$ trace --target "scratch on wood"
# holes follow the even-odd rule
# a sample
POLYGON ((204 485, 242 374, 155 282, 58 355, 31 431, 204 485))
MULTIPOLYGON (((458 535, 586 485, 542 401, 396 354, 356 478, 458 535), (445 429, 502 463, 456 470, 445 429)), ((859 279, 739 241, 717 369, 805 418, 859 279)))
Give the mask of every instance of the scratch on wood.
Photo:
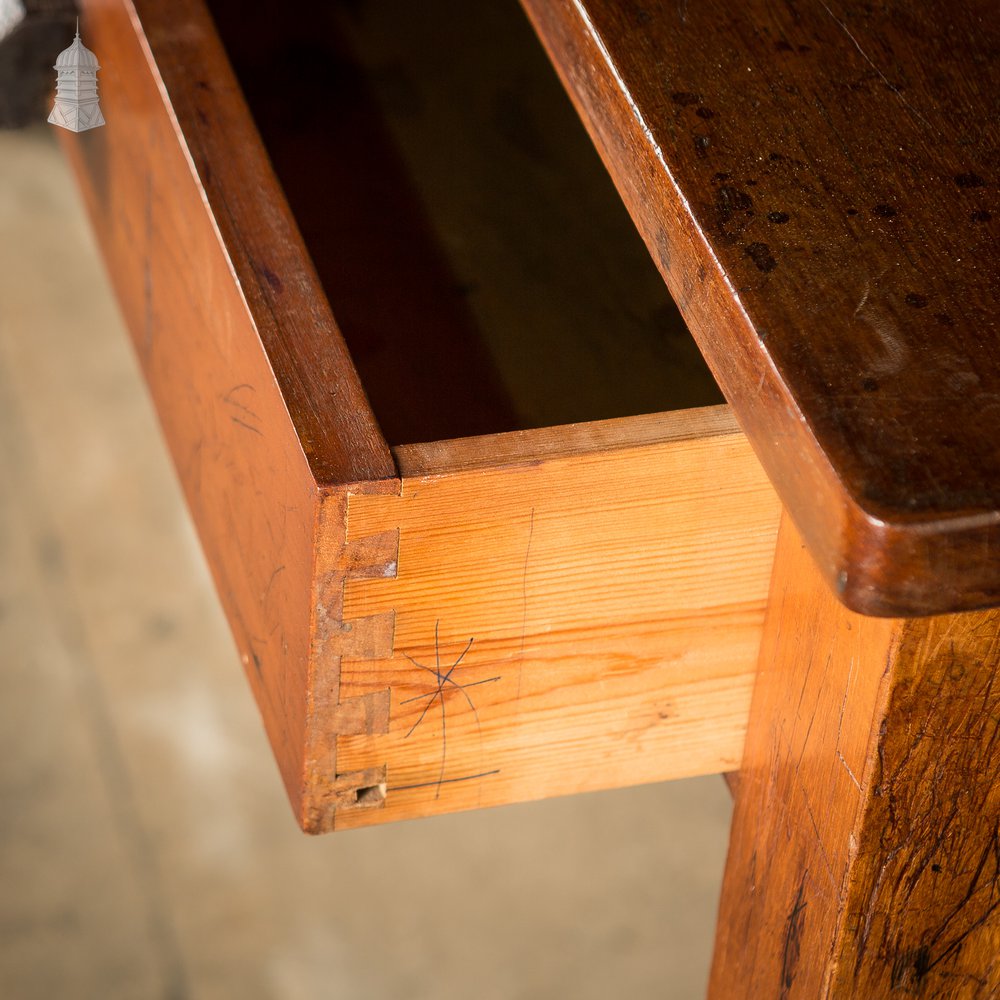
POLYGON ((800 789, 803 796, 803 802, 812 825, 816 838, 817 846, 818 846, 830 879, 831 885, 836 892, 837 884, 829 857, 818 825, 810 805, 805 787, 800 779, 800 789))
POLYGON ((928 965, 928 971, 961 947, 964 940, 975 930, 989 919, 1000 904, 1000 898, 993 898, 1000 875, 1000 822, 995 827, 991 838, 984 846, 979 862, 964 896, 947 916, 931 940, 931 945, 935 944, 946 931, 948 927, 982 889, 988 889, 991 897, 990 902, 983 913, 949 944, 935 960, 928 965), (981 888, 979 884, 988 860, 992 856, 994 860, 994 869, 992 877, 981 888))
POLYGON ((833 20, 843 31, 863 58, 871 67, 885 84, 899 99, 904 106, 931 131, 936 131, 927 119, 915 108, 908 102, 901 92, 898 86, 894 85, 882 71, 868 55, 844 22, 837 17, 824 0, 819 0, 819 2, 833 20))
POLYGON ((865 909, 864 919, 857 944, 857 951, 855 965, 855 974, 856 976, 862 965, 871 931, 876 909, 876 903, 879 897, 886 873, 892 861, 898 854, 901 849, 897 847, 888 853, 869 895, 865 909))
POLYGON ((838 748, 837 753, 838 758, 859 791, 859 792, 863 790, 858 780, 840 750, 838 748))

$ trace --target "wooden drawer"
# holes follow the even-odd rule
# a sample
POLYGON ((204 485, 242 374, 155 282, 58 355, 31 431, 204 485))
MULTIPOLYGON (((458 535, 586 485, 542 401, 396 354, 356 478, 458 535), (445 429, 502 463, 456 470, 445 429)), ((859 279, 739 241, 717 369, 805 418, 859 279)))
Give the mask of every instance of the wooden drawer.
MULTIPOLYGON (((61 137, 78 177, 296 816, 309 832, 735 768, 740 762, 780 510, 778 500, 727 407, 721 405, 637 415, 660 380, 629 323, 604 332, 585 375, 557 340, 532 356, 503 281, 473 297, 422 212, 438 195, 399 170, 406 125, 391 137, 333 24, 318 9, 296 30, 220 2, 214 7, 219 29, 201 4, 90 0, 83 5, 83 36, 101 58, 101 98, 108 127, 61 137), (614 392, 622 374, 600 368, 607 342, 632 354, 635 389, 614 392), (230 43, 250 109, 223 48, 220 34, 230 43), (567 413, 575 422, 539 427, 539 418, 567 413), (531 372, 546 362, 554 371, 545 381, 531 372)), ((522 120, 523 98, 503 84, 492 122, 529 161, 542 155, 522 120)), ((605 246, 600 271, 561 289, 567 301, 601 280, 609 317, 633 292, 615 285, 628 266, 605 246)), ((384 106, 414 96, 392 48, 368 51, 384 106)), ((586 234, 600 251, 607 235, 593 221, 593 204, 563 207, 570 249, 586 234)), ((564 184, 563 165, 541 163, 538 200, 564 184)), ((502 200, 482 214, 532 213, 535 202, 502 200)), ((428 59, 430 95, 455 83, 428 59)), ((487 274, 499 252, 487 236, 478 266, 487 274)), ((450 19, 433 29, 450 32, 454 60, 465 50, 450 19)), ((435 119, 444 132, 465 127, 460 112, 435 119)), ((591 343, 608 320, 600 314, 578 338, 591 343)), ((447 228, 465 212, 460 199, 444 234, 461 247, 464 236, 447 228)), ((464 30, 499 38, 490 22, 464 30)), ((360 23, 351 44, 378 35, 360 23)))

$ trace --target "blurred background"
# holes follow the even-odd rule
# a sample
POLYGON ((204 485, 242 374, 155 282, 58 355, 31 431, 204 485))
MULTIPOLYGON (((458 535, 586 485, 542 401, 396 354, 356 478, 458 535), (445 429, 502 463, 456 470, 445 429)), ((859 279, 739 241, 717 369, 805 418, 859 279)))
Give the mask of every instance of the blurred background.
POLYGON ((452 816, 309 839, 297 830, 170 466, 147 396, 71 178, 49 127, 0 133, 0 722, 0 998, 398 998, 699 997, 704 995, 731 808, 722 778, 712 777, 452 816))

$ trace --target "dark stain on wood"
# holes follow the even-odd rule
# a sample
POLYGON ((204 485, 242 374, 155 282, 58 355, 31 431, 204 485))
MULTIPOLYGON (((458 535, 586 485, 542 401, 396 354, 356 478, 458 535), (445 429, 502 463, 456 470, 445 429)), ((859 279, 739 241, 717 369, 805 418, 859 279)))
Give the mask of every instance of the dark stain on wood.
POLYGON ((284 284, 279 276, 265 264, 260 264, 258 268, 262 276, 275 293, 281 293, 284 289, 284 284))
POLYGON ((804 898, 806 880, 808 876, 808 870, 802 874, 795 898, 786 920, 783 938, 780 988, 779 997, 783 1000, 790 996, 800 958, 801 940, 805 921, 807 904, 804 898))
POLYGON ((895 687, 879 731, 873 791, 860 838, 854 877, 858 891, 849 904, 846 926, 860 929, 851 960, 841 965, 843 989, 859 996, 879 996, 891 989, 928 996, 991 997, 1000 994, 1000 792, 995 776, 1000 772, 1000 630, 995 613, 981 613, 904 626, 895 672, 895 687))
POLYGON ((759 241, 751 244, 746 247, 746 253, 753 261, 756 267, 761 271, 766 273, 774 270, 777 266, 777 262, 773 256, 768 244, 759 241))

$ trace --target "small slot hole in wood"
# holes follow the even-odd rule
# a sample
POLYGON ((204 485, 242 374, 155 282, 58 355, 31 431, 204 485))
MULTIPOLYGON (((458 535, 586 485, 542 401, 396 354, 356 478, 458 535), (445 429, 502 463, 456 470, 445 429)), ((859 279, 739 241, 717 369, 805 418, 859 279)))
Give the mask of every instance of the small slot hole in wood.
POLYGON ((386 789, 386 784, 377 784, 377 785, 361 787, 355 790, 355 803, 360 806, 370 807, 377 806, 385 801, 386 789))

